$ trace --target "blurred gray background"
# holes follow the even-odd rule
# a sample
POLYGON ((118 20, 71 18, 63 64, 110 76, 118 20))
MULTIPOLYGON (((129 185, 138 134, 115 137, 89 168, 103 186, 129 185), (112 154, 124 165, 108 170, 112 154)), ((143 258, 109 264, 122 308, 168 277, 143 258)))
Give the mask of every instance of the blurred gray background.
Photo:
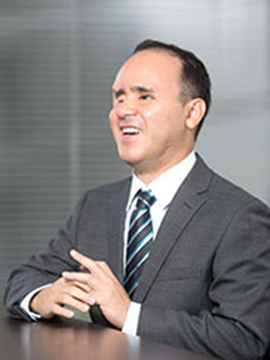
POLYGON ((232 180, 270 205, 270 102, 270 4, 269 0, 153 0, 0 0, 0 293, 1 299, 6 278, 13 268, 24 261, 31 253, 41 251, 63 223, 83 190, 121 178, 130 173, 130 169, 118 159, 111 136, 107 118, 111 103, 110 88, 116 71, 138 42, 146 38, 153 38, 175 43, 194 52, 204 60, 212 77, 214 103, 196 147, 208 163, 224 176, 232 180))

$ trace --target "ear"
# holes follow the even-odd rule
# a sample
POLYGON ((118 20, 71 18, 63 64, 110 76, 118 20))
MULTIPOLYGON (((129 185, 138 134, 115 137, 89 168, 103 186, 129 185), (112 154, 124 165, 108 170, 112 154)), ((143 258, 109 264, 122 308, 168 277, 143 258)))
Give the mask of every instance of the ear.
POLYGON ((204 100, 200 98, 196 98, 189 101, 186 105, 187 105, 187 109, 186 126, 191 130, 192 130, 196 129, 203 117, 206 111, 206 105, 204 100))

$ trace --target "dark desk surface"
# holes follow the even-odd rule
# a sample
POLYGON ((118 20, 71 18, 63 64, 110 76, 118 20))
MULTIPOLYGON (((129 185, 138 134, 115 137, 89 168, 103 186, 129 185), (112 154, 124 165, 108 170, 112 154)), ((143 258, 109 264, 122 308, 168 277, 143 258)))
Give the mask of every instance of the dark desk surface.
POLYGON ((87 360, 214 360, 213 358, 200 356, 193 353, 170 347, 143 339, 126 335, 118 331, 74 320, 70 321, 60 320, 51 322, 35 323, 28 323, 10 319, 1 304, 0 306, 0 356, 1 360, 87 360))

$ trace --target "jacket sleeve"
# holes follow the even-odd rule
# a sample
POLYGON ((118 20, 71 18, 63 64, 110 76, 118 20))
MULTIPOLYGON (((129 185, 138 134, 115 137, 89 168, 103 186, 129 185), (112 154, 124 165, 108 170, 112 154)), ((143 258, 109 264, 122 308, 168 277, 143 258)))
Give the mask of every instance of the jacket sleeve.
POLYGON ((77 231, 80 214, 83 208, 87 196, 86 193, 78 203, 73 214, 69 218, 64 227, 59 230, 57 237, 50 242, 48 251, 42 254, 32 255, 27 263, 16 269, 12 272, 8 280, 7 287, 4 296, 4 303, 8 311, 12 317, 31 321, 31 318, 21 309, 20 304, 27 294, 40 287, 56 281, 64 270, 79 270, 79 266, 69 255, 69 251, 76 246, 77 238, 77 231))

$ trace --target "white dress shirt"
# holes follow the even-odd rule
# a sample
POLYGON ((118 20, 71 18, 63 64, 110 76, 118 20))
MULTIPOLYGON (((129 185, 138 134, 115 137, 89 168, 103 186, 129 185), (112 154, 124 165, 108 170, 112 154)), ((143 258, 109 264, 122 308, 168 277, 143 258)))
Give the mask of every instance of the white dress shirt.
MULTIPOLYGON (((180 186, 186 178, 196 162, 196 157, 193 150, 186 158, 179 163, 162 174, 152 182, 146 185, 134 174, 133 174, 131 187, 126 209, 126 215, 124 231, 124 250, 123 269, 125 269, 125 265, 127 241, 130 217, 136 205, 136 201, 134 198, 139 189, 150 190, 157 200, 150 209, 153 227, 154 239, 155 238, 161 223, 167 211, 168 207, 180 186)), ((122 331, 131 335, 136 335, 137 331, 141 307, 141 304, 132 301, 122 330, 122 331)), ((32 291, 23 299, 20 305, 23 310, 34 320, 39 320, 41 316, 31 311, 29 305, 32 298, 37 292, 51 285, 52 284, 48 284, 32 291)))
MULTIPOLYGON (((133 175, 132 182, 128 201, 126 209, 126 214, 124 236, 124 264, 123 269, 125 269, 125 264, 129 221, 132 213, 136 205, 136 200, 134 197, 139 189, 148 190, 157 198, 155 203, 151 206, 150 211, 152 220, 154 237, 153 238, 155 239, 157 232, 170 204, 179 188, 193 167, 196 161, 196 157, 193 150, 186 158, 179 163, 162 174, 149 184, 145 185, 134 173, 133 175)), ((122 331, 131 335, 136 335, 137 331, 139 318, 140 314, 141 304, 132 301, 123 327, 122 331)))

